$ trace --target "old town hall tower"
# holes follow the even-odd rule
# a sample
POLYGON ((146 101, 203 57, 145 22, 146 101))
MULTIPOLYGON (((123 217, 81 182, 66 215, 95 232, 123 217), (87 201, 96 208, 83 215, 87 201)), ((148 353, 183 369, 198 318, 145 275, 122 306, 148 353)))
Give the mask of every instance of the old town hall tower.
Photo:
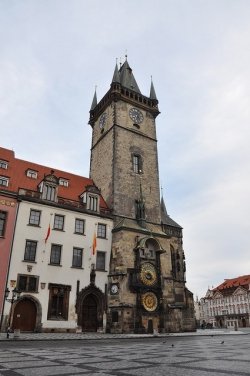
POLYGON ((155 120, 159 113, 157 98, 152 81, 149 97, 142 95, 126 58, 126 60, 119 70, 116 64, 110 88, 103 98, 98 102, 95 94, 91 108, 89 123, 93 129, 90 168, 90 176, 101 191, 102 195, 111 209, 114 217, 114 223, 108 287, 107 288, 107 330, 114 333, 167 332, 190 331, 194 330, 193 297, 185 286, 185 257, 182 245, 182 228, 169 217, 164 202, 160 197, 157 145, 155 120))

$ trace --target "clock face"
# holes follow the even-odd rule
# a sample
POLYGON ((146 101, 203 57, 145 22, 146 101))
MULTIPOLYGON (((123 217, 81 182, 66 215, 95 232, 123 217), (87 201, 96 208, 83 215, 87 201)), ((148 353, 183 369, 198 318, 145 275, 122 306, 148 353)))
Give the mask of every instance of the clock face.
POLYGON ((110 290, 111 294, 117 294, 118 292, 118 285, 116 284, 112 284, 110 290))
POLYGON ((103 128, 106 122, 107 117, 107 113, 103 113, 100 118, 99 121, 99 125, 100 129, 104 129, 103 128))
POLYGON ((129 111, 129 115, 132 121, 136 124, 140 124, 143 120, 143 115, 141 111, 135 108, 131 108, 129 111))
POLYGON ((152 264, 147 262, 142 264, 140 272, 140 278, 142 283, 148 286, 153 286, 157 281, 157 273, 155 268, 152 264))
POLYGON ((151 312, 155 311, 158 305, 158 300, 156 295, 152 292, 147 292, 142 295, 142 304, 145 310, 151 312))

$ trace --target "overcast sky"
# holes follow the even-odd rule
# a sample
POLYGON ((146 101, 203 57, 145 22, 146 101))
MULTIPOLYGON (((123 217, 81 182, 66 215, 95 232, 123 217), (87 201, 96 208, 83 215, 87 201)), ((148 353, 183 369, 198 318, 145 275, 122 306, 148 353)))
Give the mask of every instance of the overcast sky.
POLYGON ((126 53, 141 92, 149 96, 150 78, 152 74, 161 113, 157 119, 157 127, 160 179, 169 215, 183 227, 183 241, 187 265, 187 286, 195 295, 204 296, 208 287, 216 286, 226 279, 250 273, 249 241, 250 227, 250 45, 250 0, 129 0, 123 1, 101 0, 0 0, 0 146, 14 150, 17 158, 31 161, 88 177, 91 136, 91 128, 88 124, 89 112, 96 84, 98 101, 107 92, 111 82, 116 59, 123 62, 126 53))

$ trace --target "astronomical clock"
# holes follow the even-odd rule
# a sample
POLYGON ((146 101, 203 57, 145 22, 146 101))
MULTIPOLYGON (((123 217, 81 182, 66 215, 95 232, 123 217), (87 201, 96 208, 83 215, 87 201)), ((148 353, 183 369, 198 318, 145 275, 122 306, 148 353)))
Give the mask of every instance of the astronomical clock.
POLYGON ((146 238, 141 240, 134 251, 135 253, 135 268, 130 271, 130 287, 131 291, 137 294, 137 307, 140 313, 146 315, 158 314, 161 307, 161 300, 162 294, 160 272, 160 255, 161 251, 158 243, 152 238, 146 238))

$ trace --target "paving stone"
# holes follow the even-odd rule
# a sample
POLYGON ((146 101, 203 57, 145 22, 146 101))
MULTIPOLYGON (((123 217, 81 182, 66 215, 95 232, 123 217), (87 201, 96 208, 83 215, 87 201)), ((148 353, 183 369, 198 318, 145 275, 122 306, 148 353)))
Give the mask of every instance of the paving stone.
POLYGON ((0 375, 9 376, 57 376, 90 375, 123 376, 132 375, 155 376, 159 375, 178 376, 250 376, 250 335, 243 336, 233 336, 210 338, 206 337, 160 338, 149 338, 138 341, 130 340, 123 341, 110 339, 106 341, 73 341, 45 342, 35 341, 30 343, 24 342, 12 343, 7 350, 0 351, 0 375))
POLYGON ((57 366, 49 367, 40 367, 21 369, 17 369, 16 372, 17 372, 21 375, 28 376, 45 376, 54 375, 52 376, 61 375, 67 375, 71 374, 75 375, 84 373, 82 369, 71 366, 61 366, 55 365, 57 366))

